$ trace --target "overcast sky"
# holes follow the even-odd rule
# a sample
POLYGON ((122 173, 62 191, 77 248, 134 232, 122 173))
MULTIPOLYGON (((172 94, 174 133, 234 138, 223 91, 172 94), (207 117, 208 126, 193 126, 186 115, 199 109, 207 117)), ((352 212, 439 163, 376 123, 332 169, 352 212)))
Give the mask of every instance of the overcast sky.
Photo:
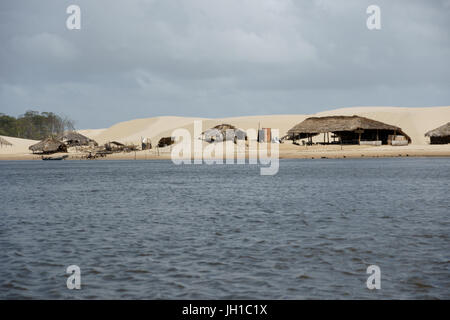
POLYGON ((38 1, 0 0, 0 112, 16 116, 28 110, 51 111, 74 118, 79 129, 107 127, 120 121, 164 115, 215 117, 270 114, 312 113, 339 107, 384 105, 416 107, 450 105, 450 0, 417 1, 339 0, 174 0, 80 1, 44 0, 38 1), (66 25, 66 7, 75 3, 81 7, 81 30, 67 30, 66 25), (381 7, 381 30, 369 31, 366 26, 366 9, 371 3, 381 7))

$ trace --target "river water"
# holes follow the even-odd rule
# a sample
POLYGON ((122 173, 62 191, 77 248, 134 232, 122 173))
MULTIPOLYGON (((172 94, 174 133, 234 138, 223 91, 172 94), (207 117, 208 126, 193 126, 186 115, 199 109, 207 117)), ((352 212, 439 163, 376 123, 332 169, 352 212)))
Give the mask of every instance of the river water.
POLYGON ((450 158, 392 158, 388 159, 351 159, 281 160, 278 175, 261 177, 258 165, 175 165, 169 161, 0 161, 0 298, 5 299, 347 299, 450 299, 450 187, 450 158), (66 285, 68 265, 78 265, 81 271, 81 290, 69 290, 66 285), (368 290, 366 268, 371 265, 379 266, 381 273, 381 290, 368 290))

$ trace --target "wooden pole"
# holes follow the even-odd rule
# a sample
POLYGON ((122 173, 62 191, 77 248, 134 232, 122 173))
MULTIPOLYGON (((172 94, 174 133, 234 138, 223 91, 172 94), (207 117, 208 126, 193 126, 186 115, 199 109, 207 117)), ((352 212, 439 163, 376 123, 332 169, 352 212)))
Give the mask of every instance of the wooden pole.
POLYGON ((260 122, 258 122, 258 126, 257 137, 257 142, 260 143, 261 143, 260 138, 260 122))

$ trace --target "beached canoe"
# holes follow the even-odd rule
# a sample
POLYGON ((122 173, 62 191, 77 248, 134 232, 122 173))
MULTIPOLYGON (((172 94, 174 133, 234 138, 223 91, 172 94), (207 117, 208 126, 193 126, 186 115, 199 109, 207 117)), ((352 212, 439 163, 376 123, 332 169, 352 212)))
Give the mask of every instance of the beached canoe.
POLYGON ((67 156, 69 155, 65 155, 61 156, 55 157, 48 156, 50 157, 42 157, 42 160, 63 160, 69 157, 67 156))

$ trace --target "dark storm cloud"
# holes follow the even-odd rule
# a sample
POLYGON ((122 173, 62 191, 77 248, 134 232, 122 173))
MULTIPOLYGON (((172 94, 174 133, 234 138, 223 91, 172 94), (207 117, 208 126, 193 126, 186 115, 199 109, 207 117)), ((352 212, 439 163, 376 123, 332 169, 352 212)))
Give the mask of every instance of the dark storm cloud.
POLYGON ((1 1, 0 6, 0 112, 17 115, 28 109, 37 109, 58 112, 74 118, 80 128, 108 126, 122 120, 163 115, 219 117, 269 113, 312 113, 335 107, 362 105, 431 106, 449 104, 450 71, 448 61, 450 54, 450 1, 393 1, 329 0, 305 1, 271 0, 135 0, 127 1, 1 1), (366 8, 373 3, 381 7, 382 30, 370 32, 366 27, 366 8), (74 3, 81 7, 82 19, 81 30, 66 30, 66 7, 74 3))

